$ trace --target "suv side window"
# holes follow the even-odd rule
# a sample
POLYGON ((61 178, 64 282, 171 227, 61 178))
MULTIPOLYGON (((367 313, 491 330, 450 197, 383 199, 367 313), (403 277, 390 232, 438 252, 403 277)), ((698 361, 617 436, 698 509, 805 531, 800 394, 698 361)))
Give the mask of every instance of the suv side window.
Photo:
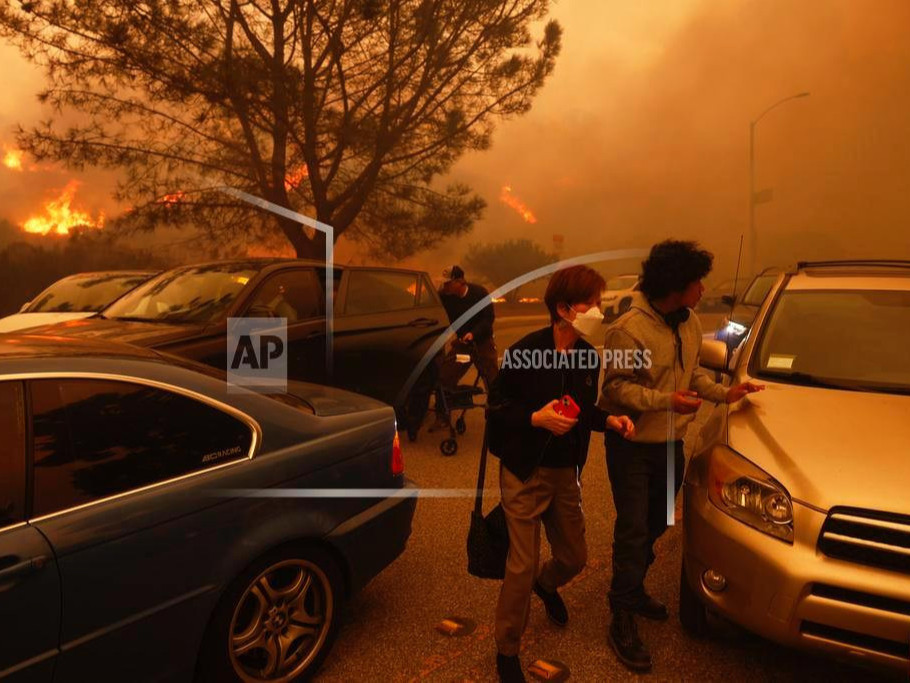
POLYGON ((270 277, 258 288, 247 309, 246 316, 286 318, 289 324, 322 316, 325 308, 325 293, 322 284, 317 277, 315 270, 302 269, 276 273, 270 277))
POLYGON ((26 446, 23 383, 16 381, 0 381, 0 528, 23 521, 24 517, 26 485, 26 446))
POLYGON ((190 397, 144 385, 118 381, 86 379, 32 380, 31 391, 34 432, 34 516, 44 515, 246 457, 252 444, 252 430, 247 424, 220 410, 190 397))
POLYGON ((421 281, 421 289, 417 306, 431 306, 440 304, 440 303, 430 280, 426 275, 422 275, 420 279, 421 281))
POLYGON ((378 313, 413 308, 416 303, 418 283, 417 274, 389 271, 352 270, 347 288, 345 313, 349 315, 378 313))

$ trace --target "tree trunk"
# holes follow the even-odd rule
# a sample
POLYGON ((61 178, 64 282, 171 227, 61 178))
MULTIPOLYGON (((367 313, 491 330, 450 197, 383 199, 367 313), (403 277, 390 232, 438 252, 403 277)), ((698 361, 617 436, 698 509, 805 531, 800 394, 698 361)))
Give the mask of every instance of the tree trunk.
POLYGON ((306 238, 304 243, 299 246, 295 245, 296 254, 298 258, 312 259, 321 261, 325 261, 326 235, 318 230, 312 239, 306 238))
POLYGON ((304 258, 320 260, 325 260, 325 234, 317 231, 313 238, 309 237, 301 224, 291 219, 276 215, 276 220, 279 227, 293 247, 298 258, 304 258))

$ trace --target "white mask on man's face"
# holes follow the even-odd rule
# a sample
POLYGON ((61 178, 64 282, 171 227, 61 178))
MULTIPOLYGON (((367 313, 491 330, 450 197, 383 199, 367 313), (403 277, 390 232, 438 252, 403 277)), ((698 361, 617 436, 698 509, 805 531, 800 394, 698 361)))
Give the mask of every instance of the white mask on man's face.
POLYGON ((590 306, 587 311, 580 313, 573 308, 572 309, 576 314, 575 319, 571 321, 573 327, 582 337, 590 337, 600 330, 604 317, 598 306, 590 306))

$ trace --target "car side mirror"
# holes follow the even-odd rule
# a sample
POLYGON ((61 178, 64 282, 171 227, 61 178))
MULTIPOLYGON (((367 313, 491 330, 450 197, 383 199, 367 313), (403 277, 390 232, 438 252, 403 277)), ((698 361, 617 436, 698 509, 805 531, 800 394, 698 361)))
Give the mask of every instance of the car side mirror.
POLYGON ((725 294, 721 296, 722 303, 728 306, 733 306, 736 301, 735 295, 725 294))
POLYGON ((710 369, 723 374, 730 374, 727 363, 728 359, 727 354, 727 346, 725 342, 713 338, 709 339, 703 339, 700 354, 700 366, 710 369))

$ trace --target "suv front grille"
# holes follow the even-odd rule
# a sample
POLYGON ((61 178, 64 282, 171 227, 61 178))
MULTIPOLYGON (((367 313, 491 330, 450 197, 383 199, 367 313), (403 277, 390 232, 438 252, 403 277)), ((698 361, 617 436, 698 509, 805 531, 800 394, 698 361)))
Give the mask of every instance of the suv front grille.
POLYGON ((830 557, 904 573, 910 573, 910 516, 849 508, 834 508, 823 525, 818 544, 819 550, 830 557))

